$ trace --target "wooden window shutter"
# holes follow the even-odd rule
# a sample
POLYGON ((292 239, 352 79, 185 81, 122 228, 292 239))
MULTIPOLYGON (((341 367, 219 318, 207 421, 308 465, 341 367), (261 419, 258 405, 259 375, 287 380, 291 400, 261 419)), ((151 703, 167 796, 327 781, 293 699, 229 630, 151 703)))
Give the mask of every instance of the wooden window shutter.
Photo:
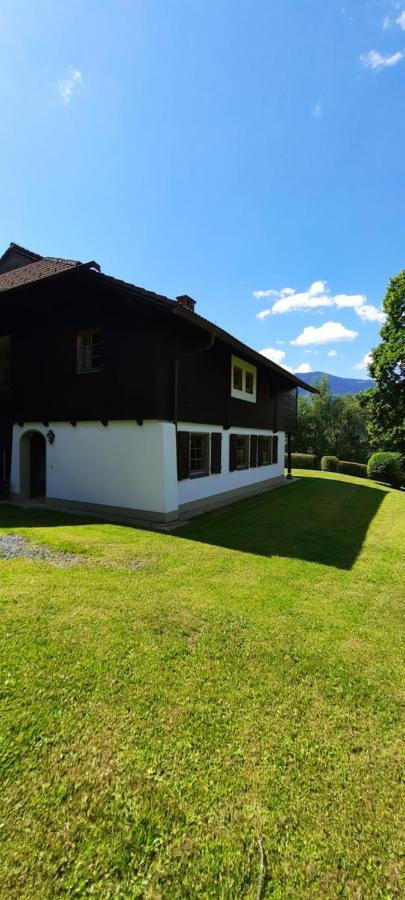
POLYGON ((232 471, 236 470, 236 455, 237 439, 237 435, 231 434, 229 440, 229 470, 232 471))
POLYGON ((258 439, 257 435, 250 435, 250 467, 257 467, 257 461, 258 439))
POLYGON ((211 474, 217 474, 221 472, 221 457, 222 435, 221 433, 211 433, 211 474))
POLYGON ((262 466, 263 464, 263 446, 264 440, 263 436, 259 436, 258 439, 258 466, 262 466))
POLYGON ((189 448, 190 442, 190 432, 177 432, 177 464, 178 480, 184 480, 189 478, 190 472, 189 456, 190 452, 189 448))
POLYGON ((278 462, 278 436, 273 436, 272 447, 272 463, 274 464, 278 462))

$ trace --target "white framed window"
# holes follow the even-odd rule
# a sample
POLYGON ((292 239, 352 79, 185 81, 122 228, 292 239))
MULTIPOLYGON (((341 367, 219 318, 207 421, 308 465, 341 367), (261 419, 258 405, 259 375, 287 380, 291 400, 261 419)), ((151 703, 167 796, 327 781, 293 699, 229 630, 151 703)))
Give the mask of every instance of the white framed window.
POLYGON ((101 335, 100 329, 92 329, 79 332, 77 336, 77 373, 81 374, 91 372, 100 372, 102 368, 101 335))
POLYGON ((190 477, 197 477, 204 476, 209 474, 209 441, 210 435, 206 433, 190 433, 190 456, 189 460, 190 466, 190 477))
POLYGON ((245 469, 249 467, 249 435, 237 435, 236 440, 235 455, 236 469, 245 469))
POLYGON ((231 396, 238 399, 242 399, 249 402, 256 403, 257 369, 256 367, 233 355, 231 361, 231 396))

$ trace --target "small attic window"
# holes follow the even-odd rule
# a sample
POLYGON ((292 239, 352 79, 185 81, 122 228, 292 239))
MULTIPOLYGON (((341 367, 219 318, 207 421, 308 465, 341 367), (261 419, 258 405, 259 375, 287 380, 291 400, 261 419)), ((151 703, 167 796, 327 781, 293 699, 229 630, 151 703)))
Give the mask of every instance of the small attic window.
POLYGON ((93 372, 100 372, 102 369, 102 358, 101 335, 100 329, 94 329, 79 332, 77 336, 77 373, 80 374, 93 372))

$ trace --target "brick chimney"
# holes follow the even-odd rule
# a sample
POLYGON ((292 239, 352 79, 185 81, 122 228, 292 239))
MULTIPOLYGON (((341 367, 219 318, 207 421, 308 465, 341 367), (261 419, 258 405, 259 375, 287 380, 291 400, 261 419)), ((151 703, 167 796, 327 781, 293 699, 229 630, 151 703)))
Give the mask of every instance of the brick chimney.
POLYGON ((188 295, 180 295, 176 297, 177 303, 189 311, 194 313, 195 304, 196 306, 196 301, 188 295))

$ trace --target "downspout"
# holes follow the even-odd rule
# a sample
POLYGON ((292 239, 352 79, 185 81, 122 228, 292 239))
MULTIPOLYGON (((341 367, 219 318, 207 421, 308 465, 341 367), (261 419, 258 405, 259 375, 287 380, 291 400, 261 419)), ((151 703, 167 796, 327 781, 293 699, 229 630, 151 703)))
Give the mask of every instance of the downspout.
POLYGON ((216 338, 216 333, 212 331, 209 342, 201 347, 192 350, 176 358, 174 362, 173 409, 173 419, 177 432, 178 418, 178 399, 179 377, 179 366, 180 362, 191 356, 210 350, 213 346, 216 338))

